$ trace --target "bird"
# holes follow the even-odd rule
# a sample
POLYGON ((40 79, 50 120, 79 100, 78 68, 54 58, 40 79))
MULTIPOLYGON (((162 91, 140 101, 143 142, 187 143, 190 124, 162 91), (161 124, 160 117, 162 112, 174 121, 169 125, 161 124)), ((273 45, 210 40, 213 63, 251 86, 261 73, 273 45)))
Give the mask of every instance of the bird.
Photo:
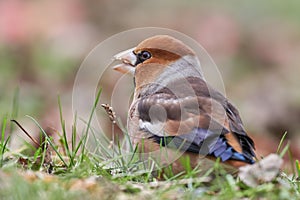
POLYGON ((113 69, 125 74, 132 74, 134 82, 134 93, 132 102, 129 108, 127 122, 128 133, 132 146, 136 147, 147 156, 153 156, 155 161, 164 166, 171 165, 173 174, 180 173, 185 170, 181 159, 188 157, 188 164, 193 168, 197 167, 204 172, 211 168, 218 159, 228 172, 232 173, 242 166, 256 163, 255 144, 245 130, 239 113, 235 106, 222 94, 210 86, 206 81, 202 73, 199 59, 194 50, 178 39, 168 35, 155 35, 140 42, 136 47, 120 52, 112 58, 120 64, 113 65, 113 69))

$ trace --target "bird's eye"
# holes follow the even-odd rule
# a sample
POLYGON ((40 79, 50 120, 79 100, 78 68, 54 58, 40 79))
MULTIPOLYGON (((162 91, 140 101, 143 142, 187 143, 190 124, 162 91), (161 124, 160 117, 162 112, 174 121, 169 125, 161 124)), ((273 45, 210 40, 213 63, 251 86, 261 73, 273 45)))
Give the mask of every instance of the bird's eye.
POLYGON ((141 63, 150 58, 151 58, 151 53, 147 51, 142 51, 138 53, 137 56, 137 63, 135 64, 137 64, 141 63))

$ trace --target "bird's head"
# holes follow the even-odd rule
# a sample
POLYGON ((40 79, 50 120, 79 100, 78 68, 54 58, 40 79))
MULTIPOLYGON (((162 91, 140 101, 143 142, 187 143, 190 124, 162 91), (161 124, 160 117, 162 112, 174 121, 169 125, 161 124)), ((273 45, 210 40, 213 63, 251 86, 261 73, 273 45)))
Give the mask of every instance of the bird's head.
POLYGON ((152 83, 156 83, 160 84, 163 82, 167 83, 169 79, 170 81, 180 77, 194 76, 195 77, 202 77, 199 60, 192 49, 179 40, 167 35, 156 35, 158 36, 151 37, 141 42, 135 47, 122 52, 114 56, 114 59, 122 62, 114 67, 114 69, 123 73, 129 73, 133 75, 135 80, 136 88, 139 88, 152 83))

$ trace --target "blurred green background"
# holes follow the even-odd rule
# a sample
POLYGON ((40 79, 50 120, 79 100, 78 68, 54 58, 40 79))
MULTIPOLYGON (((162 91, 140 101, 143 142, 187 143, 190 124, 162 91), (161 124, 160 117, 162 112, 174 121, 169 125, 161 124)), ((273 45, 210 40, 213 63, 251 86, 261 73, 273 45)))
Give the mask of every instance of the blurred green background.
MULTIPOLYGON (((58 126, 57 94, 62 96, 64 113, 71 118, 72 113, 70 108, 73 81, 80 64, 90 51, 99 43, 114 34, 133 28, 151 26, 169 28, 179 31, 195 39, 205 48, 215 61, 221 73, 225 84, 227 96, 239 109, 247 130, 254 136, 260 156, 275 151, 281 137, 286 130, 292 144, 292 150, 295 157, 300 157, 300 31, 300 1, 295 0, 283 1, 199 1, 194 0, 188 1, 173 0, 159 1, 118 1, 112 0, 90 1, 68 0, 63 1, 53 0, 34 1, 30 0, 9 0, 0 2, 0 116, 11 113, 12 100, 17 87, 20 91, 18 119, 22 121, 25 115, 32 115, 47 125, 58 126)), ((107 83, 101 87, 109 87, 110 83, 107 83)))

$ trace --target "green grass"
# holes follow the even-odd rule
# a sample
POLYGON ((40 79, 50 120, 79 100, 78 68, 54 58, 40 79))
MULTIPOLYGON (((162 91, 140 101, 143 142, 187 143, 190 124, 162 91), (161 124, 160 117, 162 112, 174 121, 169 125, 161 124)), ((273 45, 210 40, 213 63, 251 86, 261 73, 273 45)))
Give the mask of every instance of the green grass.
MULTIPOLYGON (((101 89, 97 94, 88 121, 82 120, 86 126, 82 134, 77 132, 77 117, 75 113, 71 134, 67 133, 63 116, 63 110, 58 97, 58 103, 62 133, 58 133, 60 137, 60 144, 56 144, 53 140, 34 118, 29 116, 33 123, 40 129, 41 141, 37 148, 26 143, 20 151, 14 152, 9 149, 11 127, 15 125, 10 122, 9 115, 4 115, 1 123, 0 156, 0 199, 109 199, 212 199, 240 199, 244 198, 253 199, 300 199, 300 184, 299 179, 300 171, 299 160, 292 161, 295 169, 295 173, 289 174, 283 172, 270 182, 263 183, 254 188, 247 186, 237 178, 225 172, 221 166, 220 161, 216 161, 215 166, 200 177, 201 165, 192 170, 189 158, 182 157, 181 161, 187 172, 175 176, 167 166, 163 171, 158 170, 155 174, 160 174, 165 180, 158 180, 153 174, 153 170, 158 167, 155 162, 141 162, 137 154, 137 148, 131 147, 129 153, 124 151, 124 143, 115 138, 116 144, 113 149, 110 145, 111 141, 106 136, 91 125, 100 97, 101 89), (87 148, 88 139, 94 140, 94 149, 87 148)), ((289 144, 283 146, 286 135, 285 133, 278 147, 277 153, 281 156, 288 152, 289 144)), ((131 142, 125 130, 124 131, 124 141, 131 142)), ((17 110, 13 109, 15 114, 11 116, 16 117, 17 110)))

